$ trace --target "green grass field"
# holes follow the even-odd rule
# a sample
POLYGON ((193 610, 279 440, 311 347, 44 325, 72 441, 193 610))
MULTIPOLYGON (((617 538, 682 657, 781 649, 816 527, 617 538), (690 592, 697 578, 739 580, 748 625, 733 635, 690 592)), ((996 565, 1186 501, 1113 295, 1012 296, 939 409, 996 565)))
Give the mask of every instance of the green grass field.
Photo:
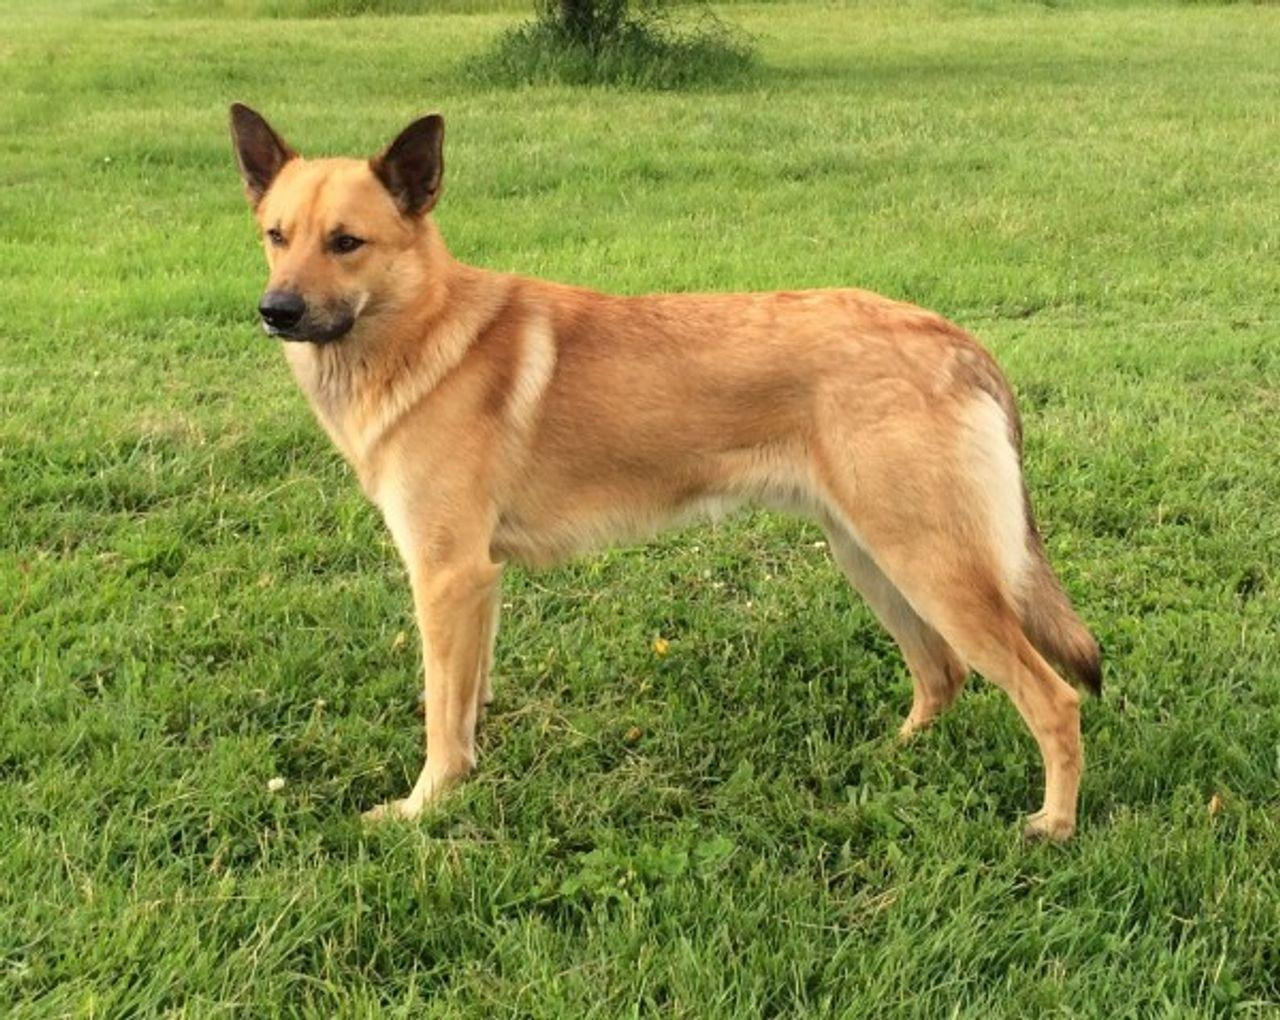
POLYGON ((459 70, 517 16, 507 11, 309 20, 217 16, 227 4, 17 0, 0 11, 0 1007, 2 1016, 1169 1017, 1280 1016, 1280 7, 1072 7, 997 2, 734 6, 725 15, 757 36, 762 68, 753 83, 679 93, 482 86, 459 70), (226 137, 229 100, 257 105, 306 153, 372 153, 416 113, 440 109, 450 123, 441 228, 461 259, 622 291, 860 285, 936 308, 978 334, 1004 363, 1025 408, 1028 479, 1055 565, 1107 651, 1107 696, 1084 706, 1087 762, 1079 837, 1066 847, 1025 846, 1017 834, 1042 782, 1034 745, 1006 698, 978 679, 936 728, 903 749, 892 738, 910 692, 896 649, 837 575, 809 525, 755 513, 537 574, 509 571, 495 691, 475 779, 417 824, 364 829, 358 811, 408 788, 420 766, 419 673, 408 586, 380 522, 317 427, 253 314, 264 268, 226 137))

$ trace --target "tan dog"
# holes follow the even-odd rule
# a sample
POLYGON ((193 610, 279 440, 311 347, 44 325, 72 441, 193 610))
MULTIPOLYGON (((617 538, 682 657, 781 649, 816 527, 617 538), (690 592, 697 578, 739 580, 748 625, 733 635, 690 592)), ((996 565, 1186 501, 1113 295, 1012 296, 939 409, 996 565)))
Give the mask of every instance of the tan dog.
POLYGON ((236 155, 263 235, 271 277, 259 310, 268 333, 284 338, 287 361, 320 421, 384 516, 411 579, 425 664, 427 760, 410 795, 369 812, 410 817, 474 767, 477 710, 487 699, 503 563, 547 564, 610 539, 641 535, 708 507, 749 501, 809 516, 824 528, 838 564, 900 646, 915 686, 904 737, 929 723, 957 694, 971 666, 1008 693, 1041 747, 1046 797, 1026 831, 1062 840, 1073 832, 1082 762, 1077 692, 1056 674, 1046 657, 1095 693, 1100 688, 1099 647, 1076 615, 1044 556, 1020 472, 1020 419, 1001 371, 976 341, 938 315, 859 290, 621 297, 473 268, 452 259, 429 215, 441 191, 443 121, 438 115, 417 120, 375 159, 300 159, 258 114, 237 103, 230 112, 236 155))

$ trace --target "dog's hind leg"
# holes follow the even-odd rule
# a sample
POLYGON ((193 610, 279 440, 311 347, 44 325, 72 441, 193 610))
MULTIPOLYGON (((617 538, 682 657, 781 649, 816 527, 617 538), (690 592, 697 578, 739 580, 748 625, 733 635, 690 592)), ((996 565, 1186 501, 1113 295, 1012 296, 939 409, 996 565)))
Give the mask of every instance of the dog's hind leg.
POLYGON ((1079 720, 1079 693, 1057 675, 1025 636, 1014 608, 1001 594, 993 576, 976 562, 957 567, 941 566, 926 554, 910 566, 899 565, 892 573, 927 618, 970 665, 1008 694, 1037 742, 1044 763, 1045 785, 1042 808, 1028 819, 1026 834, 1060 840, 1069 838, 1075 827, 1078 788, 1083 765, 1079 720))
POLYGON ((1028 820, 1027 833, 1063 840, 1074 832, 1078 786, 1083 766, 1079 724, 1079 694, 1054 671, 1029 639, 1017 605, 1033 562, 1019 463, 1000 407, 983 395, 896 414, 890 427, 861 430, 847 428, 837 408, 829 416, 815 455, 815 470, 828 494, 830 515, 841 522, 914 611, 963 661, 1007 693, 1038 743, 1046 771, 1043 807, 1028 820))
POLYGON ((845 529, 838 522, 830 521, 825 528, 833 558, 853 587, 860 592, 879 621, 898 644, 913 682, 913 697, 911 709, 899 731, 899 738, 905 740, 928 725, 955 700, 963 686, 968 670, 944 639, 918 615, 893 584, 845 529))

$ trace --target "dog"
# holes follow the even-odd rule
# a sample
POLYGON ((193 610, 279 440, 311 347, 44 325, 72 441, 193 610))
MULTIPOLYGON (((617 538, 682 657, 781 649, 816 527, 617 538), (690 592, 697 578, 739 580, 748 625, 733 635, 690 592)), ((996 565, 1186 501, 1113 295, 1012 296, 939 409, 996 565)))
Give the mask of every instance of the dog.
POLYGON ((993 358, 967 333, 935 313, 856 289, 624 297, 468 266, 451 257, 430 214, 442 192, 444 119, 434 114, 414 121, 373 159, 302 159, 258 113, 234 103, 230 119, 235 155, 263 240, 270 278, 257 310, 267 334, 282 340, 285 358, 319 421, 383 516, 411 581, 425 665, 426 761, 409 795, 367 811, 366 818, 412 817, 474 769, 477 714, 488 701, 501 572, 508 561, 540 567, 619 538, 638 538, 704 510, 748 502, 810 517, 825 530, 834 559, 899 645, 914 686, 903 739, 926 726, 957 697, 971 667, 1008 693, 1039 746, 1045 771, 1044 805, 1026 822, 1026 835, 1064 841, 1074 832, 1082 758, 1078 692, 1049 663, 1095 694, 1101 689, 1100 647, 1076 614, 1047 560, 1021 472, 1022 426, 1009 385, 993 358))

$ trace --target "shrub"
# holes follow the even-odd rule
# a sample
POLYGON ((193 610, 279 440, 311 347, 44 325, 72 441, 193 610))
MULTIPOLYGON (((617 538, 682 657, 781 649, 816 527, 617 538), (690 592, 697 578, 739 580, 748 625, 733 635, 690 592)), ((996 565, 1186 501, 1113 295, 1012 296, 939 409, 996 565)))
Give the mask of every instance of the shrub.
POLYGON ((670 8, 652 0, 537 0, 534 19, 505 33, 492 51, 475 61, 471 68, 479 77, 505 84, 555 82, 570 84, 607 84, 670 90, 704 83, 722 83, 747 77, 754 65, 752 49, 746 34, 722 21, 704 6, 677 19, 670 14, 670 8))

